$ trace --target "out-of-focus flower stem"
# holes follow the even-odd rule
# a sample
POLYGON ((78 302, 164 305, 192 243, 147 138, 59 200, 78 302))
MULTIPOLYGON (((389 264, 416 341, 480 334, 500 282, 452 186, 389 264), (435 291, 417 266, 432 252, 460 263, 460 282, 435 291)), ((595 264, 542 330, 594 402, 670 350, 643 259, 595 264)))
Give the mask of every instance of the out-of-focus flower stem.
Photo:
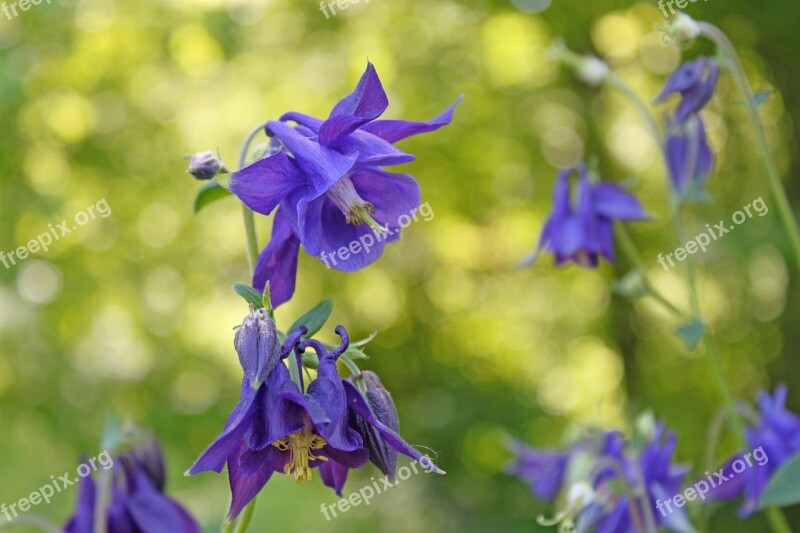
POLYGON ((771 507, 766 509, 766 514, 772 529, 776 533, 792 533, 792 530, 787 520, 780 509, 776 507, 771 507))
MULTIPOLYGON (((255 218, 252 210, 243 204, 242 206, 249 265, 252 273, 254 273, 259 251, 258 250, 258 242, 255 224, 255 218)), ((255 129, 248 135, 243 144, 238 164, 238 169, 242 169, 247 163, 250 146, 257 135, 264 129, 263 124, 255 129)))
POLYGON ((795 265, 800 271, 800 231, 785 190, 776 164, 769 148, 759 112, 759 107, 748 81, 741 62, 731 42, 721 30, 712 24, 700 22, 699 26, 702 34, 715 43, 719 51, 727 60, 727 64, 731 73, 739 86, 746 100, 746 104, 758 145, 763 157, 769 181, 774 198, 777 202, 779 215, 791 242, 792 249, 795 257, 795 265))

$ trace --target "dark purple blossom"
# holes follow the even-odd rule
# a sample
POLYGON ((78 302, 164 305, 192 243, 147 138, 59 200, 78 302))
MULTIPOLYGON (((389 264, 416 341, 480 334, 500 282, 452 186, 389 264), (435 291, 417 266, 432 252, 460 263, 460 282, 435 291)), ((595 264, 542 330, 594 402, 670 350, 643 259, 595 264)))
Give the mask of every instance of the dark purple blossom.
POLYGON ((744 461, 741 454, 735 455, 725 463, 723 475, 727 480, 712 491, 710 495, 713 499, 726 500, 744 496, 744 502, 738 511, 741 517, 747 517, 759 510, 759 500, 774 473, 800 452, 800 417, 786 409, 787 389, 785 385, 779 385, 772 396, 767 392, 760 392, 758 399, 758 411, 748 425, 746 433, 751 463, 741 473, 735 473, 732 468, 733 461, 744 461))
POLYGON ((379 259, 386 244, 399 238, 398 218, 417 209, 420 202, 420 187, 411 175, 386 172, 382 167, 411 162, 415 157, 394 147, 393 143, 413 135, 433 131, 450 123, 458 100, 440 115, 426 122, 412 122, 400 120, 376 120, 388 107, 388 100, 374 67, 369 64, 354 92, 340 101, 325 120, 296 112, 289 112, 265 125, 274 149, 272 154, 233 174, 230 189, 241 201, 256 212, 267 215, 277 207, 271 240, 259 257, 253 281, 253 286, 261 291, 269 280, 274 307, 289 300, 294 292, 299 244, 310 254, 321 258, 330 267, 344 271, 356 271, 379 259), (365 243, 360 252, 327 260, 327 256, 357 241, 365 243))
POLYGON ((657 102, 662 102, 672 94, 680 94, 682 98, 675 114, 676 123, 683 123, 691 116, 697 114, 706 105, 713 95, 719 76, 719 68, 715 60, 711 58, 702 57, 694 61, 685 63, 674 72, 667 82, 663 90, 656 99, 657 102))
MULTIPOLYGON (((236 342, 237 350, 246 351, 239 356, 245 370, 240 401, 219 436, 190 468, 189 474, 211 471, 220 472, 227 463, 232 499, 228 518, 232 521, 260 491, 275 472, 291 475, 300 483, 311 481, 313 469, 319 467, 322 480, 340 494, 349 470, 363 466, 371 456, 361 436, 351 422, 357 414, 376 429, 381 438, 396 450, 416 459, 422 458, 421 454, 405 442, 393 429, 376 419, 367 402, 357 389, 339 376, 335 363, 349 345, 347 333, 341 325, 335 329, 342 338, 341 346, 329 353, 318 340, 300 340, 307 330, 302 327, 290 335, 281 347, 270 342, 271 328, 256 327, 265 338, 265 342, 254 343, 236 342), (318 353, 319 363, 316 377, 305 390, 301 370, 298 384, 292 380, 288 368, 281 360, 294 353, 299 370, 302 352, 310 347, 318 353), (251 376, 259 374, 252 369, 268 368, 273 360, 278 361, 259 385, 254 385, 251 376), (261 350, 260 346, 271 346, 271 350, 261 350)), ((252 323, 252 314, 244 321, 252 323)))
POLYGON ((613 226, 614 221, 626 221, 645 220, 649 218, 636 198, 616 184, 606 182, 590 183, 586 167, 582 165, 577 169, 567 169, 561 172, 555 186, 553 200, 553 209, 546 222, 537 247, 531 255, 523 261, 524 265, 532 264, 543 250, 554 253, 556 264, 560 265, 571 261, 582 266, 597 267, 601 256, 612 263, 615 259, 614 251, 613 226), (574 203, 571 196, 571 176, 578 170, 577 198, 574 203))
MULTIPOLYGON (((348 378, 351 383, 361 383, 364 387, 364 397, 375 418, 395 432, 399 432, 399 418, 391 395, 385 388, 377 375, 370 371, 364 371, 357 377, 348 378)), ((378 467, 381 472, 388 476, 390 480, 394 480, 397 463, 398 451, 382 437, 381 432, 366 419, 353 412, 351 423, 357 430, 364 441, 365 447, 369 450, 371 462, 378 467)))
POLYGON ((666 143, 665 152, 670 177, 674 188, 681 196, 702 194, 707 180, 714 166, 714 156, 708 143, 705 130, 705 126, 701 117, 697 115, 691 117, 683 123, 678 123, 671 126, 666 143))
MULTIPOLYGON (((199 526, 183 507, 164 493, 165 477, 163 456, 160 447, 154 439, 145 436, 143 441, 139 442, 129 452, 116 456, 109 474, 111 479, 109 504, 106 514, 107 532, 112 533, 162 533, 166 531, 177 533, 200 533, 199 526)), ((64 528, 66 533, 94 533, 94 519, 99 488, 90 475, 82 479, 79 485, 76 510, 64 528)))

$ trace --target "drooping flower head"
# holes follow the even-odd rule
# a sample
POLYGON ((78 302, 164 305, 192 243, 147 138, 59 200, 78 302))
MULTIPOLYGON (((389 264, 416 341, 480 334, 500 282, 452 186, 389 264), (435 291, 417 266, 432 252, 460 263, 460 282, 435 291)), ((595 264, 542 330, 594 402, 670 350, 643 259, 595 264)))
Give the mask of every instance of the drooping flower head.
MULTIPOLYGON (((178 533, 200 533, 200 527, 183 507, 165 494, 165 475, 163 453, 152 435, 142 433, 136 437, 136 442, 130 450, 115 457, 110 463, 110 496, 105 518, 108 533, 161 533, 167 531, 178 533)), ((94 521, 99 490, 98 484, 90 476, 82 479, 79 485, 76 511, 64 527, 65 533, 94 533, 94 521)))
MULTIPOLYGON (((423 456, 403 440, 396 431, 377 418, 368 402, 355 386, 338 375, 337 360, 349 347, 349 339, 344 327, 338 326, 336 331, 342 339, 340 346, 330 352, 317 340, 301 338, 307 331, 304 326, 291 333, 282 345, 274 342, 273 327, 268 324, 271 319, 264 309, 250 313, 237 334, 236 347, 245 372, 240 400, 220 435, 198 459, 188 472, 193 475, 205 471, 220 472, 227 463, 232 496, 229 520, 233 520, 262 489, 274 473, 290 474, 300 483, 311 481, 313 469, 318 468, 324 483, 340 493, 350 469, 361 467, 370 459, 371 448, 367 447, 354 421, 360 418, 376 430, 375 434, 394 449, 415 459, 423 456), (318 354, 318 366, 316 378, 305 387, 301 362, 303 353, 309 347, 318 354), (293 381, 287 366, 282 360, 293 354, 294 358, 287 364, 297 364, 299 381, 293 381), (258 341, 247 340, 251 335, 258 341)), ((431 465, 432 470, 442 473, 439 469, 431 465)))
POLYGON ((592 183, 589 178, 586 166, 582 165, 577 169, 566 169, 560 173, 554 190, 553 201, 553 209, 546 222, 537 248, 522 263, 526 265, 532 264, 543 250, 554 254, 556 264, 560 265, 571 261, 582 266, 597 267, 601 256, 611 262, 615 261, 613 231, 613 222, 619 221, 645 220, 649 218, 636 198, 616 184, 606 182, 592 183), (572 200, 572 190, 571 177, 577 172, 578 176, 576 200, 572 200))
POLYGON ((683 123, 670 124, 665 150, 667 164, 672 184, 676 192, 683 197, 690 196, 699 196, 703 194, 705 184, 714 166, 714 156, 707 140, 704 123, 700 115, 691 117, 683 123))
POLYGON ((689 117, 698 113, 709 101, 713 95, 719 76, 719 67, 713 58, 702 57, 694 61, 685 63, 674 72, 657 98, 655 102, 664 102, 671 94, 681 94, 681 101, 675 113, 675 122, 684 123, 689 117))
POLYGON ((712 498, 720 500, 732 499, 744 495, 744 502, 738 511, 741 517, 747 517, 759 510, 759 501, 772 476, 788 461, 800 453, 800 417, 786 409, 787 389, 785 385, 779 385, 772 396, 767 392, 760 392, 758 399, 758 409, 754 419, 749 420, 746 433, 749 450, 733 456, 725 463, 723 476, 728 480, 709 494, 712 498), (752 458, 747 468, 740 472, 732 470, 733 462, 741 459, 745 453, 749 453, 752 458))
POLYGON ((632 450, 620 432, 613 431, 586 437, 564 451, 535 449, 519 443, 514 444, 517 458, 509 471, 527 483, 535 497, 551 503, 562 497, 567 506, 551 520, 540 519, 540 523, 548 525, 560 524, 564 530, 583 532, 614 533, 633 533, 647 512, 656 525, 678 533, 691 531, 684 508, 665 517, 656 511, 656 502, 670 497, 679 490, 686 472, 685 468, 672 464, 676 436, 665 432, 662 425, 658 425, 645 446, 641 451, 632 450), (632 502, 630 494, 641 494, 632 502))
POLYGON ((412 122, 401 120, 376 120, 388 107, 388 99, 372 63, 368 65, 354 92, 337 103, 326 120, 295 112, 289 112, 265 126, 273 147, 272 154, 233 174, 230 186, 232 192, 246 205, 265 216, 277 208, 270 242, 260 255, 252 284, 261 291, 269 280, 274 307, 290 299, 294 291, 299 247, 301 243, 308 254, 320 258, 328 267, 344 271, 356 271, 379 259, 386 244, 399 238, 399 216, 414 213, 420 203, 420 187, 411 175, 386 172, 382 167, 413 161, 414 157, 394 147, 393 143, 413 135, 433 131, 450 123, 458 100, 440 115, 426 122, 412 122), (343 248, 349 248, 352 242, 360 243, 358 252, 336 253, 343 248))

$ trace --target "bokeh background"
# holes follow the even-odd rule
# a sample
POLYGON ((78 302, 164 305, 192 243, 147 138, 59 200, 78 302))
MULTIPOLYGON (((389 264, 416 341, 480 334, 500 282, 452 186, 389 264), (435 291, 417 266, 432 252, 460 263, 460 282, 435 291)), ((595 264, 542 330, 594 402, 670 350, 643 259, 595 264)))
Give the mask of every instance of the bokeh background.
MULTIPOLYGON (((233 163, 243 137, 255 126, 290 109, 325 117, 334 103, 352 90, 368 59, 374 63, 391 98, 386 117, 427 120, 465 93, 453 126, 400 143, 419 158, 402 169, 418 177, 436 218, 412 225, 375 266, 357 273, 338 273, 301 254, 297 294, 276 313, 282 328, 323 297, 337 303, 326 336, 341 322, 358 338, 379 331, 362 366, 377 371, 395 397, 405 438, 433 450, 448 476, 421 475, 328 523, 318 509, 337 498, 318 481, 302 487, 280 475, 271 482, 259 501, 253 531, 536 531, 535 516, 555 511, 534 501, 523 484, 505 475, 508 434, 538 446, 559 446, 588 425, 629 430, 634 415, 649 408, 679 434, 678 458, 702 473, 708 426, 721 406, 700 351, 688 352, 672 334, 677 322, 651 301, 629 302, 611 293, 612 281, 629 270, 625 261, 593 271, 554 268, 549 257, 526 270, 512 268, 531 248, 546 217, 556 168, 596 156, 605 178, 626 183, 656 219, 629 228, 656 284, 678 305, 689 307, 682 269, 663 272, 655 257, 676 247, 658 152, 636 110, 618 95, 586 86, 545 57, 550 42, 561 37, 572 50, 600 55, 649 102, 681 59, 713 51, 704 41, 687 48, 662 44, 663 17, 653 2, 556 0, 549 7, 537 0, 365 0, 327 19, 313 0, 52 0, 8 20, 0 14, 0 213, 0 249, 7 252, 104 198, 112 210, 13 268, 0 267, 0 502, 15 502, 62 472, 72 471, 81 453, 97 455, 104 420, 110 411, 157 432, 168 455, 170 494, 185 504, 210 531, 217 530, 228 503, 227 480, 211 473, 188 479, 181 474, 216 435, 238 398, 240 372, 231 339, 247 308, 229 285, 248 278, 240 208, 231 198, 193 216, 192 201, 198 186, 186 173, 182 155, 213 148, 233 163)), ((749 221, 698 258, 703 306, 721 344, 723 361, 739 397, 751 399, 760 388, 787 381, 795 411, 800 383, 795 347, 800 343, 798 282, 775 211, 749 221)), ((762 108, 766 129, 795 204, 800 198, 797 140, 793 125, 800 117, 796 0, 713 0, 688 4, 687 13, 720 25, 736 43, 755 89, 776 91, 762 108)), ((705 114, 719 162, 709 187, 715 202, 690 209, 690 236, 761 196, 773 205, 741 97, 727 75, 705 114)), ((715 531, 762 531, 767 527, 760 516, 740 523, 731 504, 715 511, 715 531)), ((74 489, 33 511, 60 525, 72 512, 74 489)), ((352 476, 345 492, 360 488, 379 472, 371 467, 352 476)), ((269 232, 270 219, 257 219, 262 246, 269 232)), ((726 439, 719 454, 733 451, 726 439)), ((651 108, 659 118, 667 107, 651 108)))

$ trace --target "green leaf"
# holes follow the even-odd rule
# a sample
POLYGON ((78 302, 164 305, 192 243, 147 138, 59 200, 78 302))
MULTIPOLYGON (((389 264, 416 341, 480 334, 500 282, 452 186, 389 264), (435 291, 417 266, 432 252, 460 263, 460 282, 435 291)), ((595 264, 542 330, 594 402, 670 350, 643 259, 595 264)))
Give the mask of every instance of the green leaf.
MULTIPOLYGON (((759 508, 764 509, 768 507, 784 507, 800 503, 800 462, 800 453, 795 455, 780 467, 773 475, 761 496, 759 503, 759 508)), ((754 466, 754 468, 763 468, 760 466, 754 466)))
POLYGON ((241 296, 256 309, 261 309, 263 306, 263 296, 259 291, 252 287, 243 283, 238 282, 233 284, 234 291, 241 296))
POLYGON ((214 202, 232 195, 230 191, 224 188, 217 181, 211 181, 200 188, 196 196, 194 203, 194 213, 197 214, 205 207, 214 202))
POLYGON ((352 360, 367 359, 369 358, 361 349, 355 346, 351 345, 343 354, 346 355, 352 360))
POLYGON ((702 321, 696 320, 679 326, 676 330, 676 334, 683 340, 689 350, 693 350, 697 347, 705 332, 706 326, 702 321))
POLYGON ((763 90, 755 93, 754 98, 756 105, 759 107, 765 103, 773 94, 776 91, 770 90, 763 90))
POLYGON ((320 330, 328 319, 333 309, 333 302, 328 299, 320 301, 317 305, 294 322, 291 327, 286 331, 289 333, 294 332, 298 327, 305 325, 309 332, 303 337, 309 338, 320 330))

